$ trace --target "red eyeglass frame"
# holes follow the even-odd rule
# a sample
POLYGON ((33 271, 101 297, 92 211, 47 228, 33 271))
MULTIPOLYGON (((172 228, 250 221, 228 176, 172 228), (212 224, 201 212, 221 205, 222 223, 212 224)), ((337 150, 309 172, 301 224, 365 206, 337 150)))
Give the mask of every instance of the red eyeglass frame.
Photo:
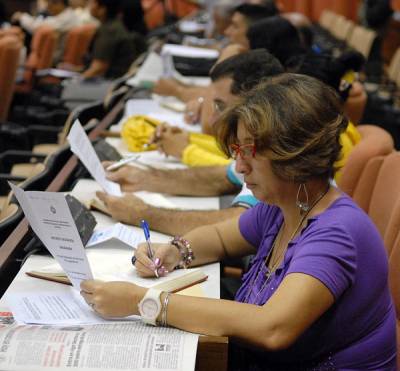
POLYGON ((251 155, 254 159, 256 152, 256 147, 255 143, 252 143, 248 144, 232 144, 229 146, 231 151, 231 156, 234 160, 235 159, 239 156, 243 159, 248 158, 248 155, 243 152, 242 149, 245 148, 251 148, 251 155))

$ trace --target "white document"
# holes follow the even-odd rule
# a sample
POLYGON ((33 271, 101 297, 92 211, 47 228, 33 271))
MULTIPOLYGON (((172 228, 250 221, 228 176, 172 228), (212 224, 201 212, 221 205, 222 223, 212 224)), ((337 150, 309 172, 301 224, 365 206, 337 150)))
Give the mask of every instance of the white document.
POLYGON ((106 323, 108 321, 98 316, 84 300, 78 292, 70 288, 70 292, 66 293, 53 291, 49 292, 11 292, 6 295, 6 300, 17 322, 27 324, 71 325, 84 324, 91 324, 106 323))
POLYGON ((66 371, 72 369, 82 371, 97 371, 101 370, 114 371, 126 370, 135 371, 194 371, 198 339, 197 335, 170 328, 147 326, 138 320, 134 321, 92 325, 58 326, 17 326, 13 324, 0 326, 0 370, 7 371, 40 371, 49 370, 66 371))
POLYGON ((77 119, 72 127, 68 136, 68 140, 70 144, 71 150, 81 161, 92 176, 108 194, 116 196, 122 196, 120 185, 107 179, 105 171, 89 139, 79 121, 77 119))
POLYGON ((145 82, 155 82, 159 80, 162 76, 163 72, 163 64, 162 59, 156 52, 151 52, 147 57, 139 69, 135 76, 127 81, 127 85, 132 86, 138 86, 145 82))
POLYGON ((59 263, 76 289, 80 290, 80 285, 81 281, 94 278, 93 277, 82 242, 64 195, 62 193, 46 192, 25 192, 20 188, 9 183, 28 220, 33 230, 52 255, 59 263))
POLYGON ((200 32, 205 31, 205 30, 207 26, 206 24, 197 22, 193 20, 183 20, 179 22, 179 30, 183 33, 196 33, 200 32))
POLYGON ((174 56, 188 57, 192 58, 196 58, 215 59, 219 57, 219 53, 217 50, 213 49, 201 48, 181 45, 169 44, 164 44, 162 49, 161 54, 168 53, 174 56))
POLYGON ((139 233, 133 228, 125 225, 121 223, 118 223, 110 227, 95 231, 86 245, 86 247, 90 247, 107 241, 114 240, 118 240, 122 242, 133 249, 135 249, 138 244, 145 241, 143 233, 139 233))

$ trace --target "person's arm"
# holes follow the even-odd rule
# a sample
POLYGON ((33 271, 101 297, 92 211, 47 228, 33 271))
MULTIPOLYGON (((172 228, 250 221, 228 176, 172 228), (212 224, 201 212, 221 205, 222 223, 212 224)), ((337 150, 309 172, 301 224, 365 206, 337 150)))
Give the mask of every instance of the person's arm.
MULTIPOLYGON (((184 169, 177 169, 161 170, 152 168, 148 170, 143 170, 133 166, 124 166, 116 171, 107 173, 108 179, 119 183, 123 192, 134 192, 143 190, 174 195, 189 196, 215 196, 237 192, 237 188, 227 179, 227 171, 225 166, 199 167, 184 169)), ((105 162, 105 167, 109 164, 105 162)))
POLYGON ((334 297, 324 284, 311 276, 304 274, 291 274, 286 277, 270 300, 262 307, 254 305, 221 300, 186 297, 179 295, 170 295, 167 314, 167 323, 171 326, 196 333, 219 336, 226 336, 268 351, 276 351, 286 349, 334 303, 334 297), (196 313, 195 318, 187 313, 196 313))
MULTIPOLYGON (((286 276, 272 297, 262 306, 215 299, 199 298, 174 294, 170 295, 166 314, 167 324, 180 329, 195 333, 218 336, 227 336, 231 338, 259 348, 265 351, 279 351, 289 347, 316 321, 334 304, 334 297, 327 287, 320 281, 312 276, 300 273, 294 273, 286 276)), ((138 314, 138 304, 148 290, 130 283, 118 282, 84 281, 81 285, 81 293, 87 302, 100 314, 107 317, 124 316, 138 314)), ((162 304, 166 294, 160 295, 162 304)))
MULTIPOLYGON (((168 325, 191 332, 219 336, 226 336, 268 351, 276 351, 288 348, 334 303, 334 297, 331 291, 319 280, 308 274, 300 273, 290 273, 283 280, 270 299, 262 306, 240 303, 224 300, 208 299, 170 294, 168 307, 164 308, 168 325)), ((206 226, 193 231, 184 236, 190 243, 195 256, 194 266, 222 259, 228 256, 238 256, 254 252, 254 248, 244 238, 239 229, 239 216, 216 225, 206 226)), ((113 317, 138 314, 138 304, 148 290, 130 283, 118 282, 84 281, 81 286, 84 298, 100 315, 113 317)), ((179 250, 170 244, 153 244, 156 257, 161 257, 161 264, 166 266, 167 261, 162 259, 163 255, 171 257, 170 268, 176 266, 180 259, 179 250)), ((156 262, 149 261, 145 246, 139 246, 135 254, 137 258, 136 265, 138 272, 156 262)), ((154 270, 148 267, 149 274, 154 275, 154 270)), ((161 303, 164 303, 165 292, 161 296, 161 303)))
POLYGON ((220 210, 199 211, 179 210, 174 210, 159 208, 147 204, 135 196, 131 195, 125 195, 121 197, 110 196, 102 192, 97 192, 97 196, 105 205, 113 218, 124 223, 133 225, 140 226, 140 221, 144 219, 149 223, 152 230, 171 235, 182 235, 200 226, 213 224, 225 220, 229 219, 241 214, 246 209, 242 207, 237 207, 220 210))
POLYGON ((109 67, 109 63, 101 60, 95 59, 94 61, 93 59, 89 67, 82 73, 82 77, 86 78, 99 77, 104 76, 107 71, 109 67))
MULTIPOLYGON (((33 34, 39 26, 40 27, 45 22, 46 18, 40 17, 34 17, 27 13, 21 13, 17 12, 13 17, 13 20, 19 21, 21 27, 30 33, 33 34)), ((50 18, 52 17, 47 17, 50 18)))
POLYGON ((195 86, 185 85, 176 80, 172 79, 161 79, 156 82, 153 88, 153 92, 160 95, 167 96, 172 96, 176 97, 184 102, 188 102, 199 97, 203 97, 206 92, 208 88, 206 87, 199 87, 195 86))

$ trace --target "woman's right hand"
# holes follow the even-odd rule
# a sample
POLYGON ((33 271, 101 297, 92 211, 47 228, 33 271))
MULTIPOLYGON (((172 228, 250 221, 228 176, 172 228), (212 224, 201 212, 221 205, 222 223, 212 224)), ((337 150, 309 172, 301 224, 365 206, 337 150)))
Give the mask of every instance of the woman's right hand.
POLYGON ((173 271, 177 267, 180 262, 181 258, 179 251, 176 247, 171 244, 162 244, 152 243, 151 245, 154 253, 153 262, 149 257, 147 251, 147 243, 140 243, 137 248, 135 254, 136 259, 135 266, 139 275, 143 277, 155 277, 156 269, 159 276, 165 276, 169 272, 173 271))

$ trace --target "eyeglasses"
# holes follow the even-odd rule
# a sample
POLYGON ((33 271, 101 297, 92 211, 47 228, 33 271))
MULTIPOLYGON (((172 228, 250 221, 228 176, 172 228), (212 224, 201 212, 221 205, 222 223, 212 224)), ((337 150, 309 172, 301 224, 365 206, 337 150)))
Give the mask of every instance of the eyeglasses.
POLYGON ((254 143, 250 144, 241 144, 243 145, 237 144, 231 144, 230 147, 230 155, 235 161, 239 155, 241 159, 247 159, 251 157, 254 157, 256 153, 256 147, 254 143))

